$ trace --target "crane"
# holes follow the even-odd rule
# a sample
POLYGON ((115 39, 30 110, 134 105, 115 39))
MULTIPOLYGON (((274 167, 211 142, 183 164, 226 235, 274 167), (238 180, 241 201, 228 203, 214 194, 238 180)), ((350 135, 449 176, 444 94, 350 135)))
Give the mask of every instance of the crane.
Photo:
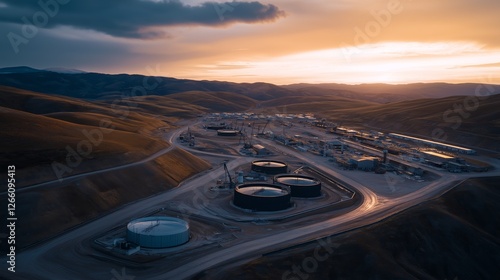
POLYGON ((223 163, 223 164, 226 176, 225 185, 228 185, 228 188, 233 188, 234 186, 234 182, 232 180, 229 170, 228 170, 226 162, 223 163))
POLYGON ((261 132, 257 134, 262 135, 265 133, 266 126, 267 127, 271 120, 269 119, 268 119, 263 128, 261 132))

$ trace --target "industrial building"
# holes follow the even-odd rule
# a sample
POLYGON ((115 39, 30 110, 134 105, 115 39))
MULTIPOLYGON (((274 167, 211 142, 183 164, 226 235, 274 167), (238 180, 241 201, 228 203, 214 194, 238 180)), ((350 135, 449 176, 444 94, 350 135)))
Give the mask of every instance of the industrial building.
POLYGON ((456 157, 451 156, 440 153, 439 153, 432 151, 421 151, 422 154, 425 159, 436 162, 442 163, 450 161, 456 160, 456 157))
POLYGON ((262 156, 269 155, 270 153, 268 149, 262 145, 258 144, 254 144, 253 146, 252 144, 252 148, 256 154, 257 155, 262 156))
POLYGON ((205 125, 204 127, 205 129, 214 130, 219 130, 226 129, 226 124, 222 123, 220 124, 213 124, 205 125))
POLYGON ((443 143, 424 139, 414 137, 395 133, 389 133, 388 135, 393 138, 405 140, 423 144, 427 145, 431 147, 438 148, 455 152, 466 154, 475 154, 476 152, 475 150, 471 149, 443 143))
POLYGON ((279 161, 261 160, 257 160, 252 162, 251 170, 255 171, 256 172, 274 175, 280 174, 289 172, 288 171, 288 166, 286 163, 279 161))
POLYGON ((349 159, 349 163, 356 167, 357 169, 367 171, 372 171, 376 169, 378 165, 379 161, 378 158, 374 157, 368 157, 365 156, 361 157, 357 157, 349 159))
POLYGON ((138 245, 142 247, 151 248, 165 248, 177 246, 184 244, 189 240, 189 226, 187 222, 181 219, 171 217, 159 216, 149 217, 141 218, 131 221, 127 226, 127 241, 138 245))
POLYGON ((274 183, 282 184, 290 188, 292 198, 293 197, 301 197, 306 198, 317 197, 321 196, 321 183, 316 178, 308 176, 303 175, 291 174, 282 174, 274 176, 274 183))
POLYGON ((240 132, 236 130, 224 129, 220 129, 218 130, 217 131, 217 135, 220 136, 237 136, 239 133, 240 132))
POLYGON ((286 187, 265 183, 255 182, 257 183, 251 183, 238 185, 234 190, 233 204, 238 207, 256 211, 275 211, 284 210, 290 207, 291 203, 290 201, 291 197, 290 191, 286 187))

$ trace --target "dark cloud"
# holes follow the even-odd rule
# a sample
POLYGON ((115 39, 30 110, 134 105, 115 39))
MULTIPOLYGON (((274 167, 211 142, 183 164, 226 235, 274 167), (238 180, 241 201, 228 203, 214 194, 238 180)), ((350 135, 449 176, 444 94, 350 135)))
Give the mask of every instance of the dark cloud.
POLYGON ((1 0, 7 6, 0 9, 0 22, 19 24, 24 24, 22 18, 26 17, 30 22, 36 24, 37 19, 46 29, 62 25, 102 32, 116 37, 135 38, 151 38, 164 37, 163 33, 155 28, 165 26, 192 25, 215 26, 223 26, 239 22, 246 23, 253 23, 271 21, 284 16, 284 12, 272 4, 263 4, 259 2, 242 2, 238 1, 221 3, 211 2, 206 2, 199 5, 187 5, 177 0, 156 1, 138 0, 89 0, 85 1, 67 0, 30 0, 26 1, 12 0, 1 0), (43 8, 39 3, 47 3, 47 8, 43 8), (41 13, 48 14, 46 21, 41 13))
MULTIPOLYGON (((142 54, 131 51, 129 46, 121 43, 110 40, 85 40, 71 39, 55 36, 53 30, 40 30, 38 35, 29 40, 28 44, 20 44, 18 53, 14 52, 10 42, 5 36, 0 37, 0 67, 25 65, 40 69, 52 67, 79 68, 83 70, 102 69, 113 72, 130 64, 142 65, 146 61, 157 61, 146 54, 142 54)), ((5 25, 0 25, 0 34, 6 34, 15 28, 10 24, 5 25)))

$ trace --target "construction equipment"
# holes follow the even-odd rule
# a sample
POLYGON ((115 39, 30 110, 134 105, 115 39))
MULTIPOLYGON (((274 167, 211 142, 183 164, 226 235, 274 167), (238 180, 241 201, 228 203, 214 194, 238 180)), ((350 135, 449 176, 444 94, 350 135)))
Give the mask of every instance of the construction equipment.
POLYGON ((225 172, 225 178, 224 187, 226 187, 230 189, 234 188, 235 185, 232 179, 229 171, 227 167, 226 162, 224 162, 223 165, 225 172))
POLYGON ((258 135, 264 135, 266 127, 267 127, 271 120, 267 120, 267 121, 262 130, 263 131, 258 132, 258 135))

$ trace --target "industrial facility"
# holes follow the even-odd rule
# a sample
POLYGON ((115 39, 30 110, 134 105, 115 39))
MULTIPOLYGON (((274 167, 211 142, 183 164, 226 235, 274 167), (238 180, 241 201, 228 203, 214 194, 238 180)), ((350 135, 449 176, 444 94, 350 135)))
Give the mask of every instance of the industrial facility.
POLYGON ((353 157, 349 159, 349 163, 351 164, 359 170, 367 171, 371 171, 375 170, 378 165, 379 161, 378 158, 374 157, 364 156, 360 156, 362 157, 353 157))
POLYGON ((414 137, 395 133, 389 133, 388 135, 393 138, 405 140, 423 144, 427 145, 431 147, 443 149, 455 152, 457 152, 465 154, 475 154, 476 152, 475 150, 471 149, 443 143, 428 140, 414 137))
POLYGON ((261 160, 257 160, 252 162, 252 164, 251 169, 256 172, 263 173, 271 175, 275 175, 285 173, 289 172, 288 171, 288 166, 286 163, 279 161, 261 160))
POLYGON ((218 130, 217 131, 217 135, 220 136, 237 136, 239 133, 239 131, 237 130, 224 129, 220 129, 218 130))
POLYGON ((290 188, 292 197, 299 197, 306 198, 317 197, 321 196, 321 183, 316 178, 308 176, 303 175, 291 174, 283 174, 281 175, 276 175, 274 178, 274 182, 280 184, 284 185, 290 188))
POLYGON ((254 144, 253 146, 252 144, 252 148, 255 153, 255 155, 259 156, 268 155, 270 154, 270 152, 267 148, 262 145, 258 144, 254 144))
POLYGON ((181 219, 171 217, 159 216, 142 218, 131 221, 127 226, 127 241, 138 245, 142 247, 151 248, 167 248, 181 245, 187 242, 190 236, 188 223, 181 219))
POLYGON ((238 207, 256 211, 275 211, 284 210, 290 207, 291 203, 290 201, 291 197, 291 192, 285 187, 266 183, 262 183, 251 183, 238 185, 234 190, 233 204, 238 207))

